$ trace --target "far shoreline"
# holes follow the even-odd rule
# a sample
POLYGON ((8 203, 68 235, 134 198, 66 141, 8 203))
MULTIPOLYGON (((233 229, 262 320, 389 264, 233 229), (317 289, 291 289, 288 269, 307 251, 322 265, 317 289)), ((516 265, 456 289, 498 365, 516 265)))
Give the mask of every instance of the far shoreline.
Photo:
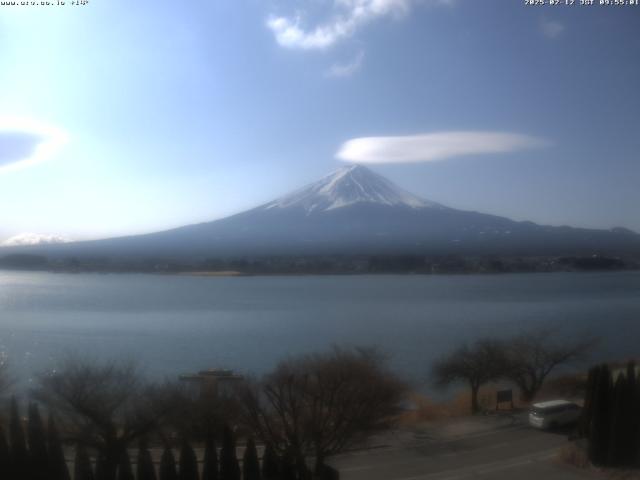
POLYGON ((0 268, 0 273, 41 273, 79 275, 83 274, 100 275, 145 275, 179 277, 212 278, 270 277, 315 277, 348 276, 352 277, 371 276, 396 276, 431 277, 454 276, 458 277, 477 276, 486 277, 516 275, 545 274, 618 274, 627 272, 640 273, 640 268, 609 269, 593 270, 553 270, 505 271, 501 272, 491 271, 438 272, 410 271, 379 271, 375 272, 365 271, 358 272, 348 271, 318 272, 262 272, 222 271, 174 271, 114 270, 92 270, 34 269, 0 268))
POLYGON ((165 273, 169 275, 173 274, 181 276, 208 277, 228 277, 249 276, 253 274, 243 272, 230 270, 228 271, 185 271, 173 273, 165 273))

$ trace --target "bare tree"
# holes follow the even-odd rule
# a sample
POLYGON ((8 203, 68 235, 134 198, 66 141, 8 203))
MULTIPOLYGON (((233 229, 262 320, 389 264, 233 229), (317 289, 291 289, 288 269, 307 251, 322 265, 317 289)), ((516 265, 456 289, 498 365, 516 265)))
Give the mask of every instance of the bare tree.
POLYGON ((553 330, 541 330, 534 332, 528 332, 517 336, 508 341, 506 350, 507 356, 504 375, 515 383, 520 390, 522 400, 531 401, 535 396, 542 386, 545 380, 553 370, 561 366, 584 359, 597 343, 592 338, 568 339, 553 330))
POLYGON ((59 370, 39 376, 39 386, 33 390, 33 396, 45 404, 63 420, 69 439, 77 443, 97 450, 105 462, 105 475, 107 480, 114 480, 118 463, 126 448, 132 441, 154 429, 161 415, 154 404, 149 402, 148 387, 144 385, 138 372, 132 363, 110 363, 98 364, 71 357, 59 370))
POLYGON ((9 393, 13 384, 13 380, 10 374, 9 369, 9 365, 8 358, 3 352, 0 356, 0 399, 9 393))
POLYGON ((226 423, 236 423, 240 415, 240 407, 236 398, 222 394, 210 389, 195 389, 191 388, 180 381, 170 381, 156 387, 152 392, 153 402, 157 409, 164 412, 163 423, 160 427, 161 433, 165 437, 177 433, 181 439, 186 439, 203 441, 221 430, 226 423))
POLYGON ((323 467, 325 459, 365 440, 371 435, 392 427, 399 411, 406 392, 406 386, 385 367, 382 356, 374 350, 337 348, 328 353, 302 356, 281 362, 275 370, 260 382, 246 386, 241 395, 246 422, 257 436, 283 453, 291 455, 297 471, 301 478, 306 478, 308 471, 306 464, 307 456, 314 456, 316 472, 323 467))
POLYGON ((464 345, 436 362, 432 368, 432 377, 438 387, 445 387, 456 382, 466 382, 471 390, 471 412, 475 415, 480 409, 478 398, 479 390, 481 386, 502 376, 506 360, 503 343, 495 340, 484 339, 477 341, 470 346, 464 345))

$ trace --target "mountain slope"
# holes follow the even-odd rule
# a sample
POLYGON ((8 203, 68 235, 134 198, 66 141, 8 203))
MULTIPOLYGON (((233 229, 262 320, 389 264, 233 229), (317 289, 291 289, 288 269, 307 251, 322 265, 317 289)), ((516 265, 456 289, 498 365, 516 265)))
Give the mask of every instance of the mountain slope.
POLYGON ((567 255, 601 253, 613 254, 640 253, 640 235, 625 229, 615 229, 611 231, 544 226, 528 222, 516 222, 502 217, 453 209, 418 197, 401 189, 386 179, 361 166, 349 166, 290 194, 248 211, 219 220, 151 234, 95 241, 36 247, 31 251, 53 256, 150 258, 177 259, 240 256, 341 254, 449 254, 482 255, 487 254, 531 256, 536 255, 567 255))

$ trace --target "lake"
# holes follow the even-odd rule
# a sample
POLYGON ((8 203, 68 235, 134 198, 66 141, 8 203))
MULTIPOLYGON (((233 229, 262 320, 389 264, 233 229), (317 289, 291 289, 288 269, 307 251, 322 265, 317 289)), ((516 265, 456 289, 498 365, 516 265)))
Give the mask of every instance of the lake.
POLYGON ((603 337, 596 357, 623 357, 640 353, 640 272, 414 276, 410 275, 334 276, 204 277, 131 274, 64 274, 0 271, 0 351, 9 358, 13 373, 21 383, 30 381, 34 372, 53 368, 70 352, 97 358, 134 358, 149 375, 159 379, 215 366, 259 374, 271 369, 279 359, 294 354, 325 349, 332 345, 378 345, 391 355, 391 365, 419 385, 425 383, 431 361, 462 342, 489 335, 508 335, 527 329, 557 328, 562 334, 579 335, 587 332, 603 337))

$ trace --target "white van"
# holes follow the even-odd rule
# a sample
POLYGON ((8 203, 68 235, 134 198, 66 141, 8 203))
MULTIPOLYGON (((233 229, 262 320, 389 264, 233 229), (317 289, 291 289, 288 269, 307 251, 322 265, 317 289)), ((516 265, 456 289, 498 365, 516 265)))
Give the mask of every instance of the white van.
POLYGON ((529 424, 535 428, 544 429, 551 429, 571 424, 577 422, 581 414, 581 409, 577 404, 564 400, 553 400, 533 404, 529 414, 529 424))

